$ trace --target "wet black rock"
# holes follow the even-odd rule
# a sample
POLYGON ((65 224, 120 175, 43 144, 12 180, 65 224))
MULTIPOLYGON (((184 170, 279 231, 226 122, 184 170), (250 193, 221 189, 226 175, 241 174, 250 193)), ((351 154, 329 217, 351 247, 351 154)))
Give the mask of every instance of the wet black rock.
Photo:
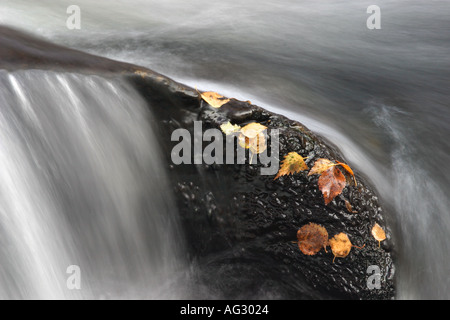
POLYGON ((384 214, 373 189, 357 171, 358 187, 348 183, 342 194, 326 206, 317 184, 318 177, 300 173, 275 180, 273 175, 261 175, 259 162, 242 164, 188 164, 174 165, 171 160, 171 150, 178 142, 171 141, 171 134, 175 129, 184 128, 194 133, 194 121, 201 121, 203 130, 217 128, 226 121, 241 125, 257 121, 271 129, 279 129, 280 158, 293 150, 308 158, 306 162, 310 168, 315 160, 322 157, 346 162, 336 149, 311 132, 301 124, 248 103, 233 99, 217 110, 200 99, 197 91, 147 69, 94 56, 48 43, 8 28, 0 27, 0 68, 11 70, 37 68, 120 77, 130 81, 148 103, 153 115, 152 121, 165 157, 165 162, 179 209, 185 239, 188 249, 187 256, 196 267, 194 286, 209 288, 207 297, 202 290, 194 291, 192 298, 210 298, 244 299, 263 298, 301 299, 394 299, 394 266, 392 258, 393 247, 383 218, 384 214), (303 256, 295 242, 297 229, 311 221, 326 227, 330 236, 344 231, 355 246, 366 246, 362 249, 353 248, 347 258, 336 258, 334 264, 331 251, 321 251, 315 256, 303 256), (387 230, 388 238, 378 248, 378 243, 371 235, 371 228, 377 222, 387 230), (368 286, 370 279, 369 266, 377 266, 381 274, 379 289, 368 286), (356 213, 351 213, 346 209, 345 200, 349 201, 356 213))
MULTIPOLYGON (((372 187, 356 172, 358 186, 348 183, 342 194, 326 206, 317 184, 318 176, 301 173, 274 179, 274 175, 260 175, 261 164, 257 162, 250 164, 247 156, 247 164, 183 164, 170 166, 172 183, 176 195, 191 256, 201 268, 197 280, 212 289, 215 295, 224 298, 250 298, 273 297, 287 299, 392 299, 394 295, 394 266, 391 255, 391 244, 389 240, 382 242, 381 248, 371 234, 371 229, 376 222, 385 227, 382 210, 372 187), (333 254, 323 250, 314 256, 303 256, 295 242, 297 229, 310 222, 321 224, 327 229, 331 237, 341 232, 346 233, 355 246, 366 246, 362 249, 353 248, 347 258, 337 258, 333 264, 333 254), (370 286, 373 272, 368 266, 377 266, 381 274, 379 290, 370 286), (345 199, 351 203, 354 213, 347 211, 345 199)), ((280 153, 281 160, 288 152, 295 151, 304 156, 309 167, 319 158, 326 158, 345 162, 338 150, 329 146, 321 139, 301 124, 248 103, 232 99, 219 109, 213 108, 199 98, 196 91, 186 87, 181 90, 175 90, 159 86, 152 81, 132 76, 132 81, 147 100, 159 122, 164 124, 160 129, 167 162, 171 164, 170 151, 179 142, 170 140, 171 134, 177 128, 186 128, 194 136, 194 121, 201 121, 203 131, 212 128, 218 128, 228 121, 242 126, 256 121, 272 129, 279 129, 280 153)), ((204 142, 203 147, 211 143, 204 142)))

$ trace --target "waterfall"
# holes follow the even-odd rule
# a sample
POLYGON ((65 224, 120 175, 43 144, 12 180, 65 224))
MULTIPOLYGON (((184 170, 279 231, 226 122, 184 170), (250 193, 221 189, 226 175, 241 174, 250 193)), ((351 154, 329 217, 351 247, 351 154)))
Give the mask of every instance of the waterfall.
POLYGON ((120 80, 108 80, 101 77, 43 71, 20 71, 10 73, 0 70, 0 262, 0 298, 6 299, 151 298, 177 298, 171 279, 183 263, 175 207, 162 164, 158 144, 151 127, 152 115, 142 98, 125 82, 120 80), (68 279, 79 275, 79 288, 68 285, 68 279), (78 266, 79 273, 74 274, 68 266, 78 266))

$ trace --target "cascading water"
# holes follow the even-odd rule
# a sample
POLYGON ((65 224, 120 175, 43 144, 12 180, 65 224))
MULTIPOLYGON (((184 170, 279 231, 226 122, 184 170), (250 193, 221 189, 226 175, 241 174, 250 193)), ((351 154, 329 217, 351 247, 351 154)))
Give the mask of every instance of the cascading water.
POLYGON ((181 265, 176 213, 164 173, 161 169, 159 147, 151 128, 151 114, 137 93, 125 83, 104 79, 100 77, 39 71, 26 71, 12 72, 0 71, 0 261, 0 298, 52 299, 71 298, 177 298, 170 279, 181 265), (67 287, 67 281, 71 275, 70 265, 79 266, 81 289, 67 287))
MULTIPOLYGON (((388 218, 397 251, 397 297, 402 298, 450 298, 448 278, 450 221, 448 193, 450 182, 448 173, 450 122, 449 100, 450 2, 446 0, 427 2, 415 0, 343 1, 245 1, 231 0, 214 3, 202 0, 188 2, 143 0, 123 1, 76 1, 81 10, 81 30, 69 30, 66 26, 67 8, 73 2, 44 0, 35 5, 23 0, 3 0, 0 4, 0 23, 27 30, 59 44, 107 57, 148 67, 194 87, 216 91, 243 100, 247 100, 301 122, 339 147, 352 167, 366 175, 375 186, 385 206, 394 209, 388 218), (366 26, 367 8, 374 3, 381 8, 381 30, 369 30, 366 26)), ((123 251, 137 253, 131 260, 137 274, 145 273, 144 266, 157 260, 149 253, 127 249, 143 245, 135 233, 119 240, 118 228, 135 229, 139 188, 128 186, 134 178, 149 189, 152 181, 142 181, 141 170, 151 140, 129 138, 141 127, 135 126, 129 131, 125 129, 139 102, 127 103, 128 117, 114 117, 113 102, 91 109, 76 102, 94 94, 91 87, 84 86, 69 76, 53 75, 55 81, 40 83, 40 90, 31 91, 20 86, 26 73, 2 75, 9 91, 1 95, 14 98, 24 111, 4 109, 21 119, 2 124, 2 165, 4 169, 1 179, 4 222, 0 236, 4 243, 1 262, 18 250, 17 267, 2 264, 3 275, 18 272, 44 262, 55 265, 77 264, 71 258, 78 255, 83 262, 100 253, 94 248, 103 245, 98 265, 92 265, 89 271, 107 277, 109 268, 121 268, 123 255, 113 253, 107 243, 117 243, 123 251), (55 96, 54 83, 71 94, 63 94, 58 104, 39 103, 39 111, 53 107, 52 112, 38 113, 34 99, 55 96), (82 122, 86 112, 99 123, 115 120, 115 127, 82 122), (79 253, 79 241, 97 244, 79 253), (64 241, 55 243, 56 231, 64 235, 64 241), (135 213, 132 220, 119 216, 127 212, 135 213), (112 221, 103 218, 99 211, 113 215, 112 221), (61 115, 52 122, 40 117, 61 115), (104 231, 97 235, 95 229, 101 225, 104 231), (115 258, 114 267, 105 262, 115 258), (115 139, 104 132, 116 132, 115 139), (42 242, 25 244, 35 238, 42 242), (106 264, 104 272, 94 271, 106 264), (21 130, 15 129, 15 123, 24 126, 21 130), (68 214, 75 209, 80 216, 68 214), (79 108, 62 108, 74 104, 79 108)), ((36 267, 34 282, 22 275, 7 285, 13 291, 2 295, 18 296, 23 285, 31 291, 54 281, 58 275, 36 267)), ((140 281, 126 273, 117 272, 130 281, 140 281)), ((62 289, 48 288, 47 292, 66 292, 62 289)), ((115 92, 102 81, 109 93, 115 92)), ((165 244, 176 242, 171 238, 165 244)))

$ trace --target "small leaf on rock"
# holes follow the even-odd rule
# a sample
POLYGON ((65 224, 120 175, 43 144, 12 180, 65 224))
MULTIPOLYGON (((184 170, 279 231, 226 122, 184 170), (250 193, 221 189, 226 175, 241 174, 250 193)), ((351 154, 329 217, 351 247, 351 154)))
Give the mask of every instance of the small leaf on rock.
POLYGON ((377 224, 379 223, 375 223, 374 227, 373 227, 371 232, 374 237, 379 243, 379 247, 380 247, 380 243, 386 239, 386 235, 384 230, 377 224))
POLYGON ((200 93, 201 96, 204 101, 208 103, 211 107, 215 108, 219 108, 223 105, 230 101, 230 99, 228 99, 215 92, 203 92, 205 93, 200 93))
POLYGON ((280 177, 280 176, 292 174, 309 169, 304 160, 305 159, 296 152, 290 152, 285 156, 283 161, 277 174, 274 179, 274 180, 280 177))
POLYGON ((352 245, 348 237, 345 233, 339 233, 329 240, 329 244, 334 255, 333 262, 336 257, 344 258, 350 253, 352 245))
POLYGON ((225 123, 220 126, 221 130, 226 134, 224 135, 229 135, 239 131, 242 128, 238 125, 234 125, 230 123, 232 122, 228 122, 226 123, 225 123))
POLYGON ((267 149, 266 141, 264 133, 260 132, 255 138, 249 140, 250 151, 254 154, 259 154, 263 152, 267 149))
POLYGON ((254 138, 267 128, 266 126, 262 125, 259 123, 253 122, 255 123, 251 123, 241 128, 241 133, 246 137, 250 139, 252 139, 254 138))
POLYGON ((353 210, 353 208, 349 201, 347 200, 345 200, 345 204, 348 211, 348 212, 353 213, 359 213, 355 210, 353 210))
POLYGON ((321 159, 316 160, 308 175, 309 176, 313 175, 314 174, 321 174, 325 171, 331 167, 336 165, 336 164, 329 160, 324 158, 319 158, 321 159))
POLYGON ((322 174, 319 178, 318 182, 319 188, 323 195, 326 206, 338 195, 342 193, 343 190, 346 185, 346 181, 345 177, 342 173, 336 166, 332 166, 322 173, 322 174))
POLYGON ((326 246, 328 242, 328 234, 327 230, 323 227, 317 224, 310 223, 300 228, 297 232, 298 245, 303 254, 308 255, 316 255, 323 247, 326 252, 326 246))

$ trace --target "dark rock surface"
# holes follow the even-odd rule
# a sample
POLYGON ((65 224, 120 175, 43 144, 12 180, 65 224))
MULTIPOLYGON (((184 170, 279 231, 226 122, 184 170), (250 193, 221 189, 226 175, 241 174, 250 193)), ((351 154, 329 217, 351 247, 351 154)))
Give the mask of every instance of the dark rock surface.
MULTIPOLYGON (((394 266, 392 258, 393 245, 389 238, 378 247, 370 232, 375 221, 389 231, 383 220, 384 213, 371 186, 356 172, 358 186, 348 185, 342 195, 326 206, 317 185, 318 177, 301 173, 273 180, 274 176, 260 174, 260 164, 222 165, 191 164, 173 165, 169 154, 176 143, 171 141, 171 133, 178 128, 185 128, 192 132, 194 121, 202 121, 203 129, 217 128, 226 121, 241 125, 255 121, 280 130, 280 159, 291 150, 308 157, 307 164, 311 167, 315 160, 322 157, 346 162, 335 148, 330 146, 299 123, 245 102, 233 100, 216 110, 200 100, 196 91, 147 69, 86 54, 47 43, 7 28, 0 28, 0 68, 9 70, 38 68, 121 77, 131 82, 147 101, 155 117, 154 126, 166 158, 167 167, 180 212, 190 259, 199 267, 195 275, 199 287, 208 287, 212 297, 229 299, 252 298, 315 299, 394 299, 394 266), (295 242, 297 229, 310 222, 322 224, 331 236, 344 231, 355 246, 366 246, 362 249, 353 248, 347 258, 337 258, 332 264, 333 256, 329 249, 327 254, 323 250, 314 256, 304 256, 295 242), (381 288, 369 290, 367 269, 372 264, 381 269, 381 288), (348 213, 343 199, 348 199, 357 213, 348 213)), ((191 298, 209 298, 199 293, 191 298)))

